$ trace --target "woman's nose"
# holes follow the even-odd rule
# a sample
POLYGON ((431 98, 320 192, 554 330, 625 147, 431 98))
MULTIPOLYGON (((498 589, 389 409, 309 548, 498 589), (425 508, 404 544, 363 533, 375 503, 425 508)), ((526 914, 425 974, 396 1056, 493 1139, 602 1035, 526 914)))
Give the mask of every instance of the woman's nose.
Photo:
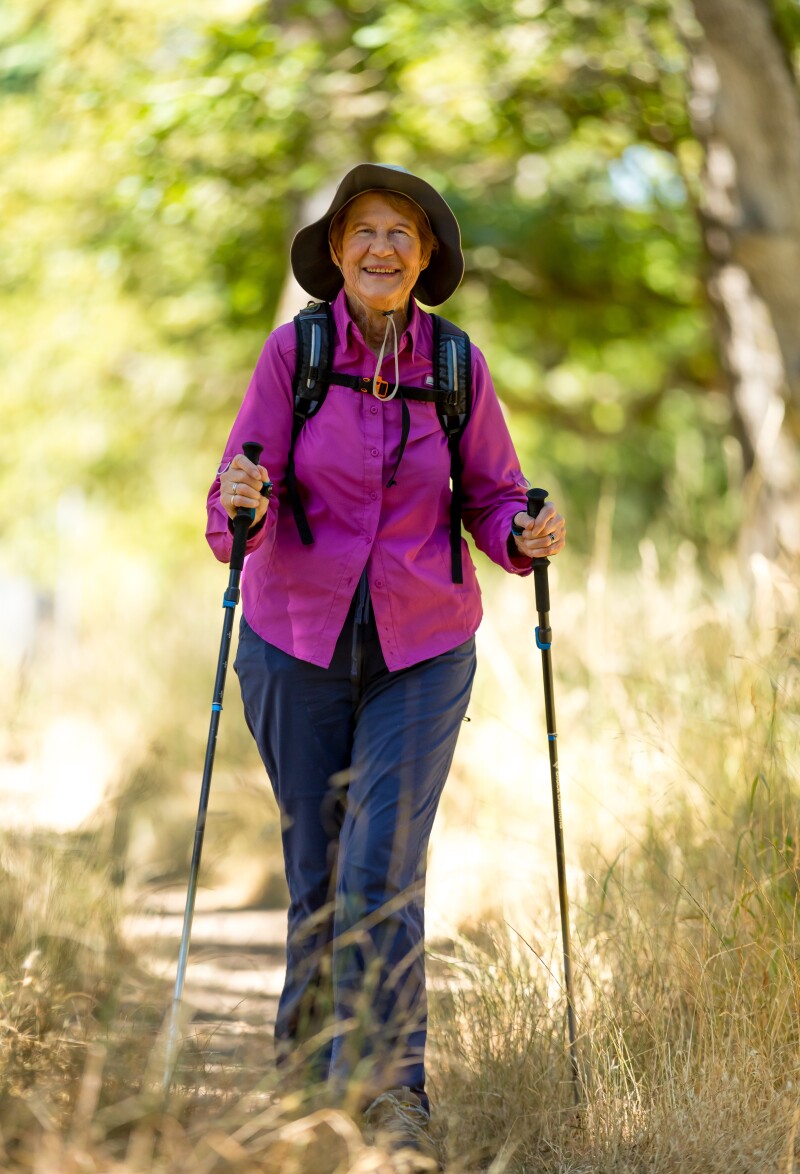
POLYGON ((379 255, 385 255, 393 252, 393 246, 388 235, 376 235, 371 243, 371 251, 379 255))

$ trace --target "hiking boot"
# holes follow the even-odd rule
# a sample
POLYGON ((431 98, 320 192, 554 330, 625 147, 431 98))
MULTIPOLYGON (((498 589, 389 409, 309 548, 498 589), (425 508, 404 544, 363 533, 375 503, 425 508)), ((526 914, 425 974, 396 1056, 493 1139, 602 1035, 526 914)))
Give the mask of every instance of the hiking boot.
POLYGON ((383 1148, 392 1155, 403 1154, 414 1161, 410 1169, 422 1171, 438 1171, 442 1169, 438 1146, 430 1132, 430 1116, 418 1096, 407 1087, 388 1090, 380 1095, 368 1106, 363 1115, 363 1131, 366 1142, 383 1148))

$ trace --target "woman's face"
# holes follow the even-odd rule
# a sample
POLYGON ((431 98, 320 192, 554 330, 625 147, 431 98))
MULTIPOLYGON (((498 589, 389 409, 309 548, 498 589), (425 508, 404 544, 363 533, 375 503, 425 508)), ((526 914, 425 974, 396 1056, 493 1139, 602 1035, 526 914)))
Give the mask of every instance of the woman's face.
POLYGON ((412 214, 396 210, 377 192, 367 192, 354 199, 348 207, 339 256, 333 256, 343 273, 345 291, 376 312, 405 307, 421 270, 428 264, 428 258, 424 257, 418 229, 412 214))

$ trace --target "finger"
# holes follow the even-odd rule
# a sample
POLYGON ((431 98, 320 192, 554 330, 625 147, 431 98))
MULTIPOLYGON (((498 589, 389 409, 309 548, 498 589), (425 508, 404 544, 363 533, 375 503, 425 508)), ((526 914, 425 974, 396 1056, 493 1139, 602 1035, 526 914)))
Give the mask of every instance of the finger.
POLYGON ((260 480, 260 466, 252 462, 243 453, 239 453, 233 458, 229 471, 239 470, 254 480, 260 480))
POLYGON ((253 524, 261 520, 266 513, 269 505, 268 499, 259 496, 254 499, 249 499, 237 493, 235 497, 223 496, 222 503, 229 517, 233 519, 243 511, 253 511, 253 524))
POLYGON ((528 557, 536 558, 541 557, 548 557, 552 554, 557 553, 564 548, 565 542, 565 538, 554 536, 553 541, 538 539, 526 543, 524 549, 524 554, 528 557))
POLYGON ((221 492, 231 492, 234 485, 242 488, 240 489, 249 488, 259 494, 263 483, 259 471, 256 477, 251 477, 243 471, 237 470, 233 470, 220 478, 221 492))
MULTIPOLYGON (((557 515, 555 507, 552 503, 548 502, 535 518, 525 512, 521 512, 515 515, 514 521, 517 526, 524 529, 529 532, 538 533, 543 532, 557 515)), ((552 530, 552 523, 548 526, 552 530)))
POLYGON ((259 491, 255 490, 247 485, 237 485, 235 488, 231 486, 230 501, 230 505, 238 509, 245 508, 254 508, 263 500, 259 491))
MULTIPOLYGON (((529 525, 522 526, 524 533, 519 535, 519 541, 534 542, 543 546, 551 545, 552 540, 550 534, 556 534, 556 537, 564 532, 564 519, 557 514, 545 521, 545 525, 540 528, 538 519, 528 518, 529 525)), ((519 514, 517 518, 522 518, 523 514, 519 514)))
POLYGON ((558 515, 555 507, 552 503, 548 502, 536 517, 527 519, 531 524, 530 530, 536 536, 550 532, 554 527, 558 515))
POLYGON ((258 492, 246 484, 233 482, 225 486, 221 487, 220 498, 222 505, 231 516, 235 516, 237 510, 254 508, 263 500, 258 492))
POLYGON ((544 535, 533 535, 527 532, 522 536, 517 537, 516 541, 521 553, 528 557, 541 557, 550 553, 562 549, 565 544, 565 528, 563 524, 563 519, 560 519, 555 529, 544 535))

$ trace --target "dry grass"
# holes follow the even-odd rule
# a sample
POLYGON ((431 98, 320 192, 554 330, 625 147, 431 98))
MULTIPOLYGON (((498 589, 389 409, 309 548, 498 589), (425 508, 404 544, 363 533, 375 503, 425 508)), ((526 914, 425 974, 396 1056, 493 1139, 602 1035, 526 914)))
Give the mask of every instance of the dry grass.
MULTIPOLYGON (((684 548, 662 574, 652 548, 644 544, 639 572, 609 583, 599 540, 587 584, 568 587, 569 566, 554 589, 554 653, 585 1103, 580 1115, 573 1112, 565 1048, 546 751, 541 735, 537 654, 530 649, 530 601, 516 584, 498 584, 482 638, 482 674, 431 856, 431 918, 451 943, 435 947, 430 1071, 440 1126, 449 1133, 450 1170, 750 1174, 762 1171, 790 1174, 800 1168, 800 989, 798 982, 800 643, 792 626, 798 599, 789 579, 754 563, 755 607, 732 572, 711 592, 684 548)), ((253 1090, 230 1075, 227 1087, 212 1086, 201 1049, 185 1057, 184 1090, 164 1107, 146 1076, 167 993, 138 970, 116 940, 119 836, 5 839, 0 907, 3 933, 0 1167, 12 1172, 342 1171, 388 1169, 385 1157, 365 1148, 348 1117, 274 1095, 268 1081, 253 1090)), ((123 823, 135 857, 168 861, 193 814, 151 821, 147 853, 137 818, 162 790, 157 763, 129 790, 123 823)), ((242 825, 253 821, 253 798, 240 825, 229 820, 218 842, 244 848, 242 825)))
MULTIPOLYGON (((556 919, 529 911, 553 906, 554 863, 543 902, 538 861, 543 814, 524 779, 505 789, 512 834, 525 845, 536 887, 522 883, 515 863, 498 854, 492 864, 509 926, 485 927, 459 947, 458 969, 469 977, 445 996, 438 1020, 436 1086, 467 1169, 490 1154, 496 1171, 792 1171, 797 1168, 800 1041, 798 908, 800 844, 800 635, 787 624, 796 616, 797 593, 784 577, 756 563, 756 624, 732 592, 711 598, 686 551, 675 578, 662 582, 651 549, 646 548, 639 577, 610 584, 595 564, 584 599, 565 591, 556 636, 566 721, 560 722, 565 825, 573 862, 571 880, 581 1056, 585 1074, 585 1108, 577 1119, 572 1111, 564 1034, 556 919), (519 830, 526 806, 537 815, 519 830)), ((529 737, 518 693, 489 675, 477 704, 511 722, 519 741, 529 737)), ((530 737, 531 776, 548 770, 530 737)), ((510 593, 502 610, 506 628, 517 621, 510 593)), ((490 753, 503 756, 495 738, 490 753)))

